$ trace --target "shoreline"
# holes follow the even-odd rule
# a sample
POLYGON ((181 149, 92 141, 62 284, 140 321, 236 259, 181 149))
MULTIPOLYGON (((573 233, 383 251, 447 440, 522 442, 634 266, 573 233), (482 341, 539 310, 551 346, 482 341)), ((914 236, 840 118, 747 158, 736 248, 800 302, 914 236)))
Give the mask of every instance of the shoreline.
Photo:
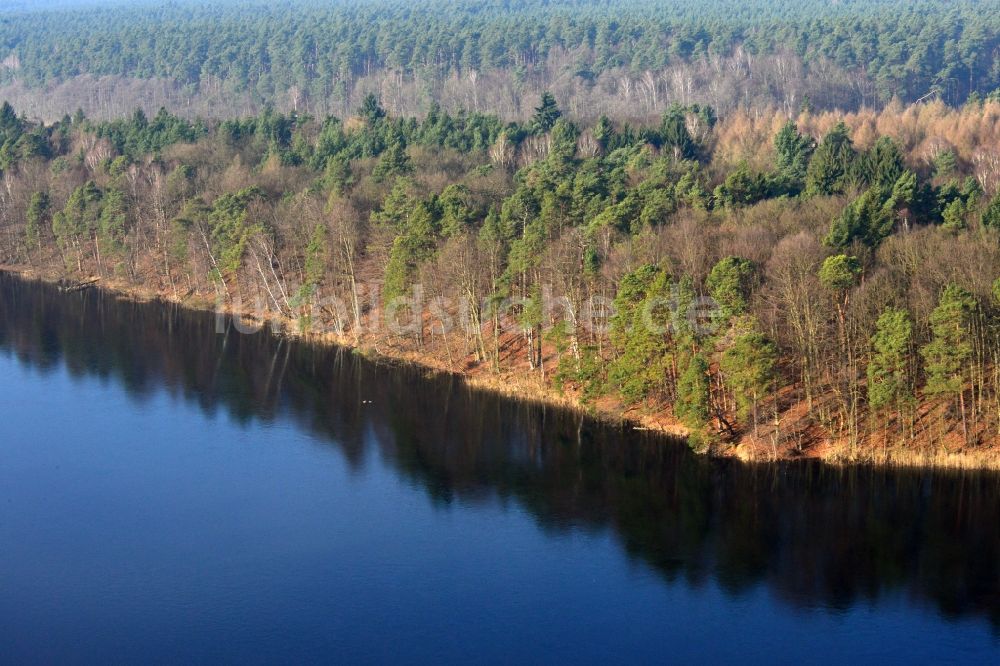
MULTIPOLYGON (((684 445, 690 434, 689 430, 664 413, 651 414, 638 407, 607 400, 591 405, 583 403, 575 393, 562 391, 542 384, 538 377, 510 370, 498 373, 485 369, 478 372, 456 369, 434 355, 362 338, 357 344, 352 337, 331 332, 313 333, 300 331, 296 320, 272 313, 263 322, 253 314, 227 306, 224 311, 229 317, 247 317, 264 326, 272 322, 278 323, 282 335, 292 339, 344 348, 373 359, 405 364, 432 372, 455 376, 472 388, 509 398, 571 410, 608 423, 617 423, 636 431, 657 433, 684 445)), ((877 447, 851 452, 843 442, 827 439, 819 446, 799 451, 769 447, 767 442, 757 441, 748 433, 732 442, 715 442, 700 448, 690 447, 696 454, 718 459, 734 459, 746 464, 771 464, 789 462, 817 462, 839 468, 864 467, 929 470, 1000 471, 1000 450, 985 447, 981 451, 913 450, 892 449, 879 451, 877 447)), ((199 295, 189 294, 181 297, 118 280, 92 277, 74 282, 80 287, 69 292, 93 288, 117 298, 139 302, 160 302, 196 311, 216 313, 215 307, 199 295)), ((0 271, 24 280, 34 280, 55 286, 65 283, 65 278, 29 267, 0 265, 0 271)))

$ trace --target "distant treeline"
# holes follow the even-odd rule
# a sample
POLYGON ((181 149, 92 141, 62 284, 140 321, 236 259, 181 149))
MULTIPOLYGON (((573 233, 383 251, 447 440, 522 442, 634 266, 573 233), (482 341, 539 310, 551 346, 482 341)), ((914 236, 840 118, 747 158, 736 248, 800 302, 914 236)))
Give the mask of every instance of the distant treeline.
MULTIPOLYGON (((936 96, 956 105, 973 93, 986 94, 1000 86, 1000 4, 994 0, 870 0, 766 2, 761 0, 679 0, 667 3, 648 0, 484 0, 348 1, 329 4, 305 0, 284 3, 184 2, 163 5, 147 3, 8 11, 0 22, 0 82, 32 89, 85 77, 167 81, 177 106, 201 104, 221 116, 228 98, 231 112, 270 103, 279 108, 344 113, 372 91, 395 113, 423 113, 433 100, 445 106, 527 115, 539 91, 552 88, 579 116, 589 110, 620 116, 661 113, 670 102, 710 104, 721 110, 740 103, 849 108, 881 105, 896 97, 907 103, 936 96)), ((134 106, 142 101, 142 91, 121 89, 108 98, 126 95, 134 106)), ((101 111, 98 100, 88 100, 92 111, 101 111)))

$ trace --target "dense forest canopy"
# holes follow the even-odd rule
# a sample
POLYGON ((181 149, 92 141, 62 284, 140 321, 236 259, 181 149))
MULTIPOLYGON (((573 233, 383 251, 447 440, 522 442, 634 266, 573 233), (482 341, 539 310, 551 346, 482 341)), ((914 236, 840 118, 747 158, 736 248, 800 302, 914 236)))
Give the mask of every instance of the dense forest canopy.
POLYGON ((1000 426, 1000 9, 996 2, 646 2, 351 2, 332 4, 129 4, 10 10, 0 15, 2 68, 0 132, 0 263, 78 280, 95 277, 187 302, 254 303, 307 329, 330 327, 356 344, 417 354, 449 369, 524 379, 579 399, 668 416, 700 445, 747 442, 756 450, 794 454, 835 441, 847 457, 910 450, 977 453, 996 442, 1000 426), (397 331, 371 326, 418 291, 441 306, 397 331), (714 308, 702 318, 689 316, 705 301, 714 308))
POLYGON ((77 113, 50 124, 28 121, 5 102, 0 109, 0 262, 77 280, 95 277, 185 301, 259 307, 309 330, 333 330, 356 343, 411 351, 448 368, 529 379, 593 405, 601 401, 668 417, 687 428, 698 446, 746 441, 765 455, 840 442, 844 456, 891 451, 981 451, 996 442, 1000 415, 1000 99, 974 100, 957 109, 937 101, 853 113, 736 111, 722 115, 709 106, 672 104, 655 123, 575 122, 551 93, 544 93, 525 121, 434 106, 421 117, 395 117, 371 94, 346 119, 275 111, 221 121, 190 120, 164 110, 99 122, 77 113))
MULTIPOLYGON (((9 10, 0 19, 0 81, 32 90, 85 77, 168 82, 178 106, 230 94, 253 110, 268 102, 278 107, 345 114, 368 92, 378 92, 392 112, 424 112, 432 99, 450 108, 465 107, 526 115, 531 109, 522 98, 553 88, 563 100, 580 98, 582 116, 597 102, 603 111, 613 110, 610 100, 623 97, 621 115, 637 106, 648 115, 660 114, 670 101, 709 103, 721 110, 738 103, 813 104, 819 108, 880 106, 896 96, 905 102, 937 96, 956 105, 973 93, 986 94, 1000 86, 1000 2, 989 1, 820 0, 764 1, 538 0, 349 0, 333 3, 298 0, 287 3, 114 3, 76 8, 65 3, 9 10)), ((217 102, 206 107, 227 116, 217 102)))

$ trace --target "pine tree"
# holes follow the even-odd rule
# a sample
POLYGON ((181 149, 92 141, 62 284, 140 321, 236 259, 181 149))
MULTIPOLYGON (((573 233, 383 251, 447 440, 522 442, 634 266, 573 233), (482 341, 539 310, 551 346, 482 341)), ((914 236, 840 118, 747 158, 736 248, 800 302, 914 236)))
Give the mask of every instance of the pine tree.
POLYGON ((884 192, 877 188, 871 188, 856 199, 833 221, 829 232, 824 241, 827 245, 838 248, 847 248, 853 241, 857 240, 871 247, 876 247, 891 234, 895 221, 892 199, 886 199, 884 192))
POLYGON ((652 275, 647 267, 633 274, 632 284, 622 287, 616 299, 616 319, 613 323, 613 340, 619 341, 621 353, 611 364, 609 370, 609 381, 618 388, 622 396, 629 402, 634 402, 647 398, 656 390, 666 385, 672 365, 672 355, 673 349, 669 335, 671 316, 668 305, 672 290, 672 283, 666 271, 658 270, 652 275), (642 290, 641 296, 632 291, 637 288, 642 290), (629 318, 627 326, 622 324, 625 317, 629 318))
POLYGON ((709 417, 709 393, 710 387, 708 374, 709 368, 708 360, 701 354, 695 354, 690 359, 684 371, 679 377, 677 391, 677 398, 674 404, 674 413, 683 423, 693 430, 700 430, 706 425, 709 417))
POLYGON ((868 384, 867 388, 868 404, 873 413, 881 413, 888 408, 894 408, 902 429, 904 412, 913 402, 912 382, 910 370, 910 351, 912 340, 912 323, 908 312, 900 309, 890 308, 882 313, 876 323, 876 330, 871 339, 871 356, 867 369, 868 384))
POLYGON ((713 194, 717 206, 731 207, 752 205, 770 196, 771 184, 765 175, 751 170, 746 162, 742 161, 726 177, 723 183, 716 187, 713 194))
MULTIPOLYGON (((305 307, 311 304, 316 293, 326 274, 327 256, 327 227, 323 224, 316 224, 304 251, 303 272, 303 283, 296 294, 294 301, 294 305, 305 307)), ((303 318, 302 325, 306 329, 311 323, 311 316, 307 313, 303 318)))
POLYGON ((358 115, 367 122, 369 126, 373 126, 379 121, 386 117, 386 113, 377 96, 369 92, 363 100, 362 104, 358 111, 358 115))
POLYGON ((862 166, 864 179, 869 185, 886 191, 890 191, 905 170, 902 153, 897 143, 891 137, 881 136, 875 143, 869 151, 865 154, 862 166))
POLYGON ((240 190, 222 195, 215 200, 207 216, 208 227, 210 231, 212 250, 217 259, 214 278, 223 282, 238 271, 242 263, 246 248, 253 234, 260 230, 259 225, 249 223, 247 217, 248 208, 253 201, 263 198, 263 192, 254 185, 240 190))
POLYGON ((47 226, 51 203, 47 192, 41 191, 33 194, 30 200, 26 213, 25 239, 28 250, 36 250, 40 248, 42 231, 47 226))
POLYGON ((755 265, 749 260, 738 257, 729 256, 719 261, 712 269, 706 281, 706 285, 710 295, 719 307, 723 316, 729 318, 743 313, 747 308, 751 289, 756 273, 755 265))
POLYGON ((547 91, 542 93, 541 100, 539 106, 535 108, 531 121, 531 127, 535 134, 544 134, 550 131, 563 113, 559 110, 555 97, 547 91))
POLYGON ((952 149, 939 151, 933 158, 933 174, 935 178, 943 179, 951 177, 956 171, 958 167, 956 154, 952 149))
POLYGON ((394 241, 385 273, 383 295, 386 303, 406 294, 414 273, 421 263, 430 257, 435 247, 435 227, 433 214, 425 202, 419 202, 406 219, 401 231, 394 241))
POLYGON ((965 220, 966 209, 962 198, 956 198, 945 207, 942 212, 942 228, 952 231, 960 231, 966 229, 966 218, 965 220))
POLYGON ((610 120, 606 115, 601 115, 597 122, 592 129, 593 136, 603 152, 608 150, 614 138, 615 132, 610 120))
POLYGON ((840 292, 846 291, 855 285, 861 272, 861 266, 856 257, 841 254, 828 257, 823 263, 819 272, 819 277, 822 284, 829 289, 840 292))
POLYGON ((972 353, 969 327, 976 303, 973 296, 955 283, 949 283, 942 292, 937 306, 931 314, 930 321, 932 336, 930 341, 920 350, 925 362, 926 382, 924 391, 930 395, 938 395, 958 400, 964 435, 968 436, 964 403, 965 365, 972 353))
POLYGON ((983 212, 981 218, 981 224, 985 227, 995 229, 1000 229, 1000 193, 997 193, 989 203, 983 212))
POLYGON ((121 259, 125 249, 125 239, 127 231, 127 218, 125 197, 123 192, 116 188, 111 188, 105 193, 102 203, 102 209, 98 223, 100 240, 102 251, 107 257, 121 259))
POLYGON ((446 237, 452 237, 472 227, 476 217, 476 213, 471 203, 471 192, 468 187, 462 184, 453 184, 446 187, 437 198, 436 204, 440 212, 441 219, 440 224, 442 235, 446 237))
POLYGON ((100 210, 101 191, 93 181, 88 181, 73 191, 62 211, 58 211, 52 218, 52 230, 61 251, 65 252, 71 248, 76 250, 77 269, 82 271, 82 247, 91 233, 95 231, 100 210))
POLYGON ((908 228, 910 213, 918 203, 920 192, 916 175, 913 171, 905 170, 892 186, 889 200, 883 205, 887 208, 891 209, 902 221, 904 228, 908 228))
POLYGON ((674 103, 663 115, 660 131, 660 137, 663 147, 670 150, 675 160, 681 160, 692 159, 696 152, 696 145, 687 128, 684 108, 674 103))
POLYGON ((753 329, 738 336, 733 343, 722 355, 720 366, 728 385, 736 399, 738 419, 752 418, 753 429, 756 436, 759 421, 758 408, 760 401, 773 386, 776 379, 777 346, 764 335, 753 329))
POLYGON ((858 414, 861 395, 857 376, 858 372, 855 346, 852 342, 851 328, 848 324, 848 309, 851 290, 857 282, 862 270, 860 263, 855 257, 841 254, 829 257, 823 262, 819 272, 819 280, 823 286, 833 292, 836 304, 839 346, 838 396, 841 401, 840 405, 852 447, 856 444, 858 433, 858 414))
POLYGON ((802 183, 805 179, 809 161, 816 147, 813 139, 798 132, 796 125, 793 121, 789 121, 782 128, 775 137, 776 165, 779 174, 785 179, 794 183, 802 183))
POLYGON ((382 155, 372 172, 373 177, 378 183, 400 176, 412 173, 413 167, 409 155, 407 154, 405 142, 400 139, 392 142, 382 155))
POLYGON ((823 138, 809 162, 806 178, 806 191, 810 194, 828 195, 844 192, 856 155, 847 126, 841 121, 823 138))
POLYGON ((549 161, 559 161, 565 164, 574 157, 580 132, 578 128, 571 122, 563 118, 559 118, 552 126, 551 145, 549 156, 549 161))
POLYGON ((650 286, 660 273, 660 269, 653 265, 646 264, 628 273, 621 280, 613 304, 614 313, 611 319, 609 337, 616 350, 620 352, 624 349, 628 339, 628 335, 645 300, 650 286))

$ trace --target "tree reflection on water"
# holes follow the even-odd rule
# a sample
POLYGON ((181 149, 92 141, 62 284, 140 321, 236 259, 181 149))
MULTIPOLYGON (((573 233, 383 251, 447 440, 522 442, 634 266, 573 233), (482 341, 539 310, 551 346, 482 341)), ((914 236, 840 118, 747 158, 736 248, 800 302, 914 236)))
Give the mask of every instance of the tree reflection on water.
POLYGON ((598 422, 572 412, 497 397, 471 388, 455 377, 370 361, 345 350, 283 339, 269 334, 216 333, 215 316, 164 304, 124 301, 97 290, 72 294, 0 274, 0 350, 43 372, 64 366, 74 375, 96 376, 122 384, 136 401, 163 390, 210 413, 224 412, 249 427, 256 422, 291 421, 340 451, 353 467, 362 468, 373 454, 389 462, 400 475, 422 486, 434 503, 517 501, 550 533, 580 528, 612 531, 629 554, 650 564, 668 581, 694 586, 712 578, 733 595, 759 584, 790 605, 843 608, 897 594, 911 604, 930 604, 948 617, 982 616, 1000 633, 1000 475, 984 473, 838 468, 817 464, 749 465, 694 456, 682 443, 598 422))

